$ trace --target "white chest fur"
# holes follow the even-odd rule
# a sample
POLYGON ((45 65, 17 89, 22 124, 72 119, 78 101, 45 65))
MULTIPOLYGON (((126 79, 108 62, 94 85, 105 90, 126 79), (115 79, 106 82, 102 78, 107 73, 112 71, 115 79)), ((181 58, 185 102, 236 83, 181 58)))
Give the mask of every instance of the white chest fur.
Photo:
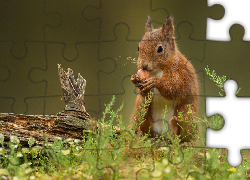
MULTIPOLYGON (((160 94, 160 93, 156 87, 153 92, 154 92, 151 109, 152 119, 154 123, 153 130, 156 133, 160 135, 162 131, 166 132, 168 130, 166 129, 165 129, 163 125, 163 121, 165 121, 169 122, 169 120, 173 117, 175 108, 177 103, 173 100, 168 100, 160 94), (164 110, 166 105, 167 105, 167 112, 166 117, 167 118, 163 119, 164 112, 162 111, 164 110)), ((150 77, 162 77, 163 73, 162 71, 158 70, 150 73, 150 77)))

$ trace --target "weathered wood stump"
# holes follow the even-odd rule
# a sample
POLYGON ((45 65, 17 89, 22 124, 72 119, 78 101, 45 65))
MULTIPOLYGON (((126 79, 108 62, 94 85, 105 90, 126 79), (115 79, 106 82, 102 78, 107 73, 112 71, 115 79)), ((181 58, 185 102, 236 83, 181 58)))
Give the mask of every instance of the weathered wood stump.
MULTIPOLYGON (((50 142, 54 141, 54 137, 60 137, 63 139, 71 138, 76 139, 82 139, 83 131, 90 130, 94 132, 100 124, 98 122, 91 120, 90 115, 86 112, 84 100, 84 94, 86 85, 86 81, 79 73, 77 79, 75 81, 72 69, 68 68, 67 74, 61 67, 58 63, 58 71, 62 89, 63 91, 63 97, 66 105, 63 111, 58 113, 55 115, 28 115, 9 113, 0 113, 0 134, 4 134, 5 141, 9 141, 10 136, 17 136, 23 146, 27 146, 29 138, 34 138, 37 145, 43 145, 45 142, 45 134, 47 134, 48 140, 50 142)), ((121 130, 116 126, 117 134, 121 130)))

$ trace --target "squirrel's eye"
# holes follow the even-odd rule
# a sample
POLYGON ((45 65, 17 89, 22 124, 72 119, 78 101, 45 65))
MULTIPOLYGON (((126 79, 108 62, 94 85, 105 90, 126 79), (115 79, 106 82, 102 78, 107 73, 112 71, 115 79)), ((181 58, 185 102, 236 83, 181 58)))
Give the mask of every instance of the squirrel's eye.
POLYGON ((163 51, 163 50, 162 46, 159 46, 157 50, 157 53, 159 53, 163 51))

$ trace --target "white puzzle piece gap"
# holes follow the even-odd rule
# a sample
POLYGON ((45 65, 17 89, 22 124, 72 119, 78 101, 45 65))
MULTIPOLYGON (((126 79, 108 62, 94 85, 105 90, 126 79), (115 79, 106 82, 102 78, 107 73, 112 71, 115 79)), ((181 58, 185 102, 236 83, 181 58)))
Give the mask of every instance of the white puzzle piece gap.
POLYGON ((206 113, 207 117, 216 114, 221 114, 224 118, 225 122, 224 126, 221 130, 217 131, 208 128, 206 132, 206 146, 210 148, 228 148, 228 163, 232 166, 236 167, 240 165, 242 161, 242 158, 240 152, 241 149, 250 149, 250 143, 247 139, 250 137, 250 133, 249 129, 250 125, 250 119, 247 115, 247 112, 249 112, 250 102, 250 98, 240 97, 236 97, 235 93, 237 92, 238 87, 237 83, 233 80, 229 80, 224 83, 224 88, 226 93, 226 97, 206 97, 206 113))
POLYGON ((245 34, 243 38, 244 41, 250 41, 250 25, 249 21, 250 17, 250 13, 249 9, 250 1, 248 0, 208 0, 208 6, 212 6, 216 4, 219 4, 225 7, 225 14, 223 18, 220 20, 216 20, 209 18, 207 20, 207 31, 206 38, 207 40, 224 41, 229 41, 231 40, 229 32, 230 27, 234 24, 239 24, 243 26, 245 30, 245 34))

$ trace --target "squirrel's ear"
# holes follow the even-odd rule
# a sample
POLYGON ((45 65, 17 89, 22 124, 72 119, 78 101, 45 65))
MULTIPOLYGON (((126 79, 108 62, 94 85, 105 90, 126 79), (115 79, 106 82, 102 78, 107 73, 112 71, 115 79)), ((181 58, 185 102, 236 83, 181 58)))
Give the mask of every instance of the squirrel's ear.
POLYGON ((162 30, 163 35, 168 36, 170 36, 168 35, 172 36, 174 32, 173 18, 171 15, 170 17, 166 19, 163 25, 162 30))
POLYGON ((152 30, 152 22, 150 16, 148 16, 148 19, 146 25, 146 32, 151 32, 152 30))

